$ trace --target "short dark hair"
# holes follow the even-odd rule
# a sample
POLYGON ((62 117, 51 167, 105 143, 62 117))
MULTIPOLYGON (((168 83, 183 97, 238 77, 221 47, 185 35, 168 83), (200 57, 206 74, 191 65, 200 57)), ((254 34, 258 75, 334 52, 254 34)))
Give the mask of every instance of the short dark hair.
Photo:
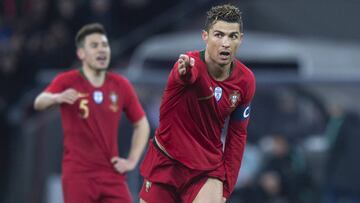
POLYGON ((231 23, 238 23, 240 27, 240 32, 243 32, 243 25, 242 18, 240 10, 236 7, 230 4, 223 4, 225 5, 220 5, 212 7, 207 13, 207 16, 204 28, 204 30, 209 31, 212 25, 213 25, 219 20, 231 23))
POLYGON ((77 48, 82 47, 83 47, 86 36, 96 33, 102 34, 106 35, 106 32, 102 24, 98 23, 90 23, 92 24, 87 24, 82 27, 77 33, 76 37, 75 38, 75 43, 77 48))

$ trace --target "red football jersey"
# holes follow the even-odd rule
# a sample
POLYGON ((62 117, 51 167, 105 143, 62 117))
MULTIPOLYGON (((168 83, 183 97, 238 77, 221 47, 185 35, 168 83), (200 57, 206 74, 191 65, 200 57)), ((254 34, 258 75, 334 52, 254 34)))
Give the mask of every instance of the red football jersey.
POLYGON ((243 64, 238 60, 233 61, 231 73, 230 77, 223 81, 217 81, 208 73, 206 65, 204 61, 204 52, 195 51, 186 54, 195 59, 195 64, 186 75, 180 78, 177 67, 177 62, 174 66, 169 76, 167 85, 164 92, 160 110, 160 123, 155 135, 158 142, 166 151, 173 158, 190 168, 200 170, 210 170, 224 166, 224 175, 226 178, 224 194, 227 197, 232 191, 237 178, 246 141, 248 120, 250 112, 250 103, 254 95, 255 89, 255 79, 253 73, 243 64), (221 133, 224 128, 225 120, 230 117, 225 147, 223 152, 223 145, 221 141, 221 133))
POLYGON ((128 80, 121 76, 107 71, 104 84, 100 87, 94 87, 85 77, 80 70, 72 70, 58 75, 45 90, 46 92, 59 93, 71 87, 80 93, 80 97, 73 105, 65 104, 60 104, 62 124, 64 132, 64 149, 62 171, 64 177, 81 176, 89 177, 108 176, 117 176, 118 174, 114 169, 109 159, 115 156, 119 156, 118 149, 118 128, 122 112, 125 112, 126 116, 131 122, 135 122, 139 120, 145 115, 134 89, 128 80))

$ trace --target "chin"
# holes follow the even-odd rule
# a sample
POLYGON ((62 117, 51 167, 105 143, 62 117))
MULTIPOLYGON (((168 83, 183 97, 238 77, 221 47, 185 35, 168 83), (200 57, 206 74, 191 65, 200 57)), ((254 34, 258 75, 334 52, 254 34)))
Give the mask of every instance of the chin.
POLYGON ((219 64, 218 65, 222 67, 229 65, 231 62, 232 61, 221 61, 217 63, 219 64))
POLYGON ((107 67, 98 67, 94 69, 97 71, 106 71, 107 69, 107 67))

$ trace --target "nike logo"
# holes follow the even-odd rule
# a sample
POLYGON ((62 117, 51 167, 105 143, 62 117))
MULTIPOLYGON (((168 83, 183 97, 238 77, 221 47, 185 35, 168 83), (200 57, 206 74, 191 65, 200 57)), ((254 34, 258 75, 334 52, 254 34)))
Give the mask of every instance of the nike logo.
POLYGON ((81 98, 89 96, 89 94, 88 93, 84 93, 78 92, 78 97, 81 98))
POLYGON ((199 101, 203 100, 207 100, 212 98, 214 95, 214 93, 212 87, 209 87, 209 88, 212 93, 211 95, 203 97, 199 97, 198 99, 199 101))
POLYGON ((203 97, 198 98, 198 100, 206 100, 211 99, 214 95, 214 93, 211 94, 211 95, 203 97))

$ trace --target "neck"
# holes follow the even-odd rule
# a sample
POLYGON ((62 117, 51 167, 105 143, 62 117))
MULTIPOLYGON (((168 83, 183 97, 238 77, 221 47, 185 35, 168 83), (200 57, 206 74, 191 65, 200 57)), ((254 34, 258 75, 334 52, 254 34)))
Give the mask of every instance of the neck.
POLYGON ((207 66, 207 69, 209 73, 214 79, 218 81, 222 81, 226 79, 230 76, 231 67, 231 63, 227 64, 222 66, 218 64, 210 58, 207 52, 205 50, 205 62, 207 66))
POLYGON ((106 72, 105 70, 95 70, 89 67, 83 65, 82 70, 86 78, 94 87, 98 87, 102 86, 105 80, 106 72))

